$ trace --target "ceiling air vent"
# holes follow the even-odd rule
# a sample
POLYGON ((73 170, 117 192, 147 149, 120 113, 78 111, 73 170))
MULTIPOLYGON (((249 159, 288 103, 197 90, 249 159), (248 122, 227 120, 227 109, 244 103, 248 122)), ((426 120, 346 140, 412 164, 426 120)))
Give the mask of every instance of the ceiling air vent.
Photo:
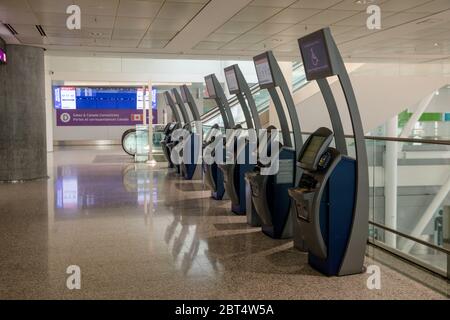
POLYGON ((40 25, 36 25, 36 28, 42 37, 46 37, 47 36, 42 26, 40 25))
POLYGON ((2 24, 10 31, 12 35, 17 35, 18 33, 10 24, 6 23, 2 24))

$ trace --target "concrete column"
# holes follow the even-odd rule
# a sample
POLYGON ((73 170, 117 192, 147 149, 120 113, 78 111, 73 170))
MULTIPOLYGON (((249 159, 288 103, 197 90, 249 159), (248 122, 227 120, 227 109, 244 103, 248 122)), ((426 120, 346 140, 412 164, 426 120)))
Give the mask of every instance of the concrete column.
POLYGON ((51 74, 51 70, 48 69, 48 57, 44 57, 45 67, 46 65, 45 72, 45 96, 46 118, 46 125, 47 147, 47 152, 53 152, 54 148, 53 147, 53 121, 54 117, 53 104, 52 79, 51 74))
POLYGON ((42 48, 17 45, 7 45, 6 50, 8 57, 8 64, 0 66, 0 181, 26 180, 47 177, 46 117, 45 96, 44 52, 42 48))

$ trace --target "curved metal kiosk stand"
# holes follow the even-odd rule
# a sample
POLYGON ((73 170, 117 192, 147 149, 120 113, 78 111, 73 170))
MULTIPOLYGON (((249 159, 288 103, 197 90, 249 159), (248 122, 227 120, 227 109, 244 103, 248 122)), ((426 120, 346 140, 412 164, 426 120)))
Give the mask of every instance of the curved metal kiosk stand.
POLYGON ((188 180, 202 180, 202 173, 200 161, 200 153, 202 149, 201 139, 202 135, 200 121, 200 116, 195 102, 187 86, 180 87, 181 95, 176 88, 172 88, 172 92, 180 109, 185 109, 185 103, 187 103, 192 116, 194 127, 190 120, 189 124, 190 134, 183 143, 183 160, 180 166, 184 178, 188 180))
POLYGON ((295 165, 296 160, 300 152, 302 145, 302 140, 300 126, 294 103, 290 92, 284 77, 271 50, 253 58, 259 82, 261 89, 267 89, 275 106, 281 127, 283 142, 279 154, 279 169, 277 173, 272 175, 261 175, 263 167, 259 163, 253 172, 246 174, 246 179, 249 181, 254 207, 262 222, 262 231, 269 236, 275 238, 288 238, 293 236, 292 216, 290 208, 290 199, 288 193, 288 189, 296 185, 300 178, 301 172, 295 165), (276 87, 280 88, 288 110, 294 136, 294 145, 292 142, 288 122, 278 93, 276 87))
POLYGON ((176 121, 177 122, 168 123, 164 131, 165 136, 163 141, 161 141, 162 150, 165 157, 169 164, 169 168, 174 168, 174 164, 171 158, 171 151, 173 146, 173 142, 171 138, 172 133, 177 129, 181 128, 181 118, 179 113, 174 106, 174 104, 169 104, 169 99, 172 100, 169 92, 164 92, 164 98, 167 106, 169 106, 176 121))
POLYGON ((307 80, 317 80, 328 109, 333 127, 336 149, 329 146, 333 138, 333 131, 322 127, 309 137, 298 159, 298 167, 303 169, 304 173, 297 188, 289 190, 290 195, 294 201, 299 228, 308 248, 308 261, 312 267, 329 276, 343 276, 362 272, 368 234, 369 194, 367 155, 362 124, 353 89, 343 61, 329 29, 325 28, 298 40, 307 78, 307 80), (348 156, 340 117, 333 94, 326 78, 332 76, 338 76, 347 104, 352 124, 356 151, 356 160, 348 156))
POLYGON ((170 143, 172 142, 171 137, 172 132, 180 127, 179 122, 169 122, 165 127, 163 133, 164 131, 164 138, 161 142, 161 147, 164 155, 169 164, 169 168, 174 168, 174 164, 171 158, 170 154, 171 150, 169 147, 170 143))
MULTIPOLYGON (((189 131, 190 125, 189 117, 184 107, 178 110, 177 105, 174 101, 172 95, 169 91, 165 91, 164 95, 166 103, 171 109, 177 121, 179 121, 176 129, 180 129, 182 126, 189 131)), ((179 141, 174 141, 170 136, 170 142, 166 143, 167 151, 168 155, 167 155, 171 162, 172 162, 171 158, 171 154, 174 147, 178 145, 179 141)), ((175 165, 177 173, 181 174, 181 165, 175 165)), ((170 133, 172 134, 175 129, 170 133)))
MULTIPOLYGON (((219 165, 219 169, 222 171, 224 179, 224 187, 231 201, 231 208, 233 213, 240 214, 245 214, 247 210, 246 195, 246 187, 245 174, 253 170, 256 164, 251 162, 251 155, 255 150, 250 150, 251 146, 245 136, 241 135, 236 139, 245 139, 245 143, 239 143, 234 139, 228 141, 226 149, 228 153, 233 149, 233 164, 227 164, 219 165)), ((226 81, 231 95, 235 94, 239 100, 245 118, 248 129, 256 129, 257 133, 261 128, 260 121, 255 102, 252 95, 249 87, 238 65, 236 64, 224 69, 226 81)), ((254 214, 253 220, 251 214, 249 222, 252 225, 259 226, 260 222, 258 217, 254 214)), ((248 211, 253 212, 253 210, 248 211)))
MULTIPOLYGON (((222 88, 215 75, 212 74, 205 77, 205 81, 209 99, 214 99, 218 107, 222 117, 225 129, 230 129, 234 128, 234 120, 227 100, 222 88)), ((204 181, 206 185, 211 191, 211 197, 217 200, 221 200, 225 198, 224 178, 221 170, 219 170, 217 163, 209 164, 204 163, 203 165, 204 181)), ((206 146, 207 148, 210 141, 208 141, 206 146)))

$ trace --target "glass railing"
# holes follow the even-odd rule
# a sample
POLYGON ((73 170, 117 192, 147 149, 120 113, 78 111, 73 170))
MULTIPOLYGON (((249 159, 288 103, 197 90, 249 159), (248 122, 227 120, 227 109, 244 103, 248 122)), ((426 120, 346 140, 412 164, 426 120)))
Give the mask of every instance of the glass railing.
POLYGON ((446 277, 450 274, 449 260, 450 234, 450 141, 438 141, 418 139, 406 139, 371 137, 367 137, 366 142, 369 159, 369 165, 371 196, 370 217, 371 224, 369 241, 404 258, 414 262, 446 277))

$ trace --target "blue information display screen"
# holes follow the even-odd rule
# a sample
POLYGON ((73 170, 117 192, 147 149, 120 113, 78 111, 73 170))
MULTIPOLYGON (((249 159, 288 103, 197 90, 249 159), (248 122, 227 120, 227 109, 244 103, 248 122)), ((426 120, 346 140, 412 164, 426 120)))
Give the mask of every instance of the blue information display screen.
MULTIPOLYGON (((143 89, 134 87, 79 87, 59 86, 53 88, 54 104, 55 109, 70 110, 93 110, 97 109, 106 110, 122 109, 131 110, 143 110, 143 89)), ((156 109, 157 105, 156 94, 156 89, 152 89, 152 99, 151 101, 152 109, 156 109)), ((146 104, 148 107, 149 98, 146 92, 146 104)))
POLYGON ((299 39, 299 44, 305 70, 306 76, 308 80, 316 80, 316 79, 328 77, 333 75, 333 73, 325 38, 324 34, 322 30, 321 30, 303 38, 299 39))

